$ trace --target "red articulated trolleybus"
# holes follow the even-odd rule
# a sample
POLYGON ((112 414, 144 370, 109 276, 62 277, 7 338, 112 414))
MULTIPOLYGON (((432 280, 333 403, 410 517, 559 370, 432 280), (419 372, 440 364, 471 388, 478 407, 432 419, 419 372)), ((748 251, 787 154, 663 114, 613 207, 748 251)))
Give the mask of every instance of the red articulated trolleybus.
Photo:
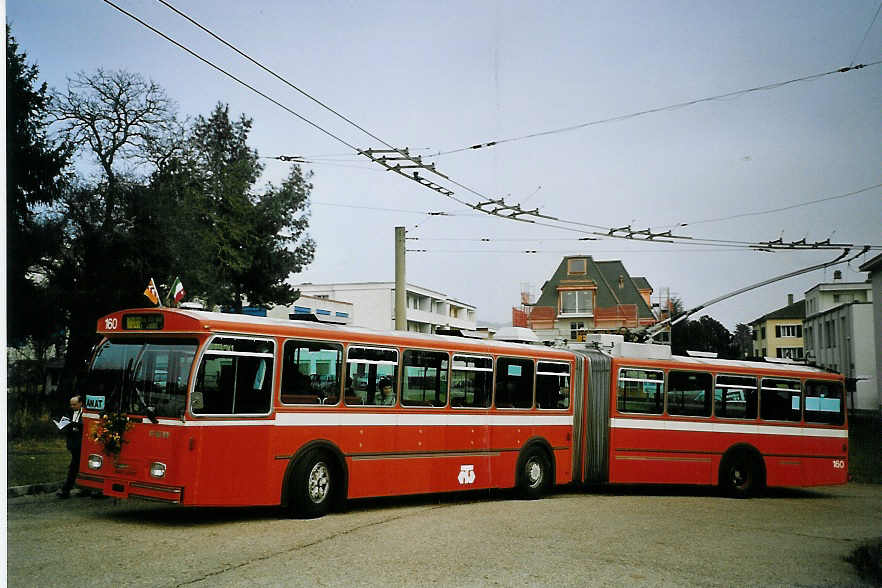
POLYGON ((842 376, 803 366, 671 356, 667 347, 616 342, 610 347, 550 347, 403 332, 385 332, 316 323, 156 307, 116 312, 97 321, 103 340, 96 348, 84 393, 87 416, 78 484, 118 498, 136 497, 199 506, 284 505, 300 516, 320 516, 345 499, 490 488, 519 488, 526 497, 539 497, 554 484, 645 483, 718 485, 732 496, 748 496, 764 486, 812 486, 847 482, 847 429, 842 376), (119 452, 93 438, 101 414, 126 414, 130 424, 119 452))

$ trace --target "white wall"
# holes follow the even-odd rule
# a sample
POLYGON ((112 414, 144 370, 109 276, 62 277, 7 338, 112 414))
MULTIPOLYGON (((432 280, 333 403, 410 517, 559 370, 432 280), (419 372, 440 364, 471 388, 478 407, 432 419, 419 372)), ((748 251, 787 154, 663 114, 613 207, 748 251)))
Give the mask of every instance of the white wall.
POLYGON ((871 285, 866 283, 848 283, 844 282, 838 283, 834 282, 819 284, 805 293, 806 307, 806 317, 817 313, 825 311, 840 305, 855 302, 872 302, 873 298, 871 285), (838 296, 838 300, 833 299, 838 296))
POLYGON ((874 374, 876 381, 876 392, 877 410, 882 404, 882 267, 871 272, 873 297, 874 295, 872 324, 874 331, 872 334, 875 350, 875 367, 874 374))
MULTIPOLYGON (((335 300, 352 303, 353 307, 352 318, 352 325, 383 330, 394 330, 394 284, 390 282, 372 282, 370 283, 330 284, 301 284, 297 286, 305 296, 326 295, 335 300)), ((414 329, 423 332, 431 332, 431 325, 451 326, 471 330, 477 329, 475 309, 449 300, 443 294, 408 284, 407 319, 409 323, 423 323, 414 325, 414 329), (449 306, 461 307, 460 316, 455 319, 449 316, 449 306)))
POLYGON ((854 377, 869 376, 868 380, 862 380, 857 383, 857 389, 854 396, 854 408, 861 410, 879 410, 880 402, 877 383, 876 360, 876 352, 874 343, 873 308, 871 304, 853 304, 852 308, 853 314, 853 335, 852 350, 854 367, 850 376, 854 377))
MULTIPOLYGON (((827 368, 836 368, 838 372, 850 378, 867 377, 857 383, 855 392, 849 395, 849 407, 861 410, 879 410, 880 401, 876 379, 877 379, 873 321, 873 307, 871 303, 852 303, 838 306, 821 314, 817 314, 806 320, 805 327, 811 326, 814 333, 814 348, 816 365, 827 368), (835 321, 835 346, 820 345, 821 340, 826 341, 826 336, 819 335, 827 321, 835 321)), ((807 349, 811 349, 811 343, 807 342, 807 349)))

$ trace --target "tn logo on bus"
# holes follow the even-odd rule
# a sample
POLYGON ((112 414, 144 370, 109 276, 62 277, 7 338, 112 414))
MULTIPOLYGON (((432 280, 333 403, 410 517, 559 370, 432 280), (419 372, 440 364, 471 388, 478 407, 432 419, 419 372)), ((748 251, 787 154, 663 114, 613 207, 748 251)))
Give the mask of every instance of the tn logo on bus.
POLYGON ((475 479, 474 465, 462 465, 458 477, 458 481, 460 485, 470 484, 474 483, 475 479))

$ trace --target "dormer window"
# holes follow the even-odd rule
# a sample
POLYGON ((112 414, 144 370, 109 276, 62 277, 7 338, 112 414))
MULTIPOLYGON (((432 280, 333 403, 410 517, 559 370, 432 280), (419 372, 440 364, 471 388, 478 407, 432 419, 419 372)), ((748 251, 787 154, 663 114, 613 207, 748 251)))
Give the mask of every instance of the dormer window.
POLYGON ((587 275, 587 258, 576 258, 574 259, 568 259, 568 275, 587 275))
POLYGON ((560 292, 560 314, 568 314, 593 315, 593 293, 589 290, 565 290, 560 292))

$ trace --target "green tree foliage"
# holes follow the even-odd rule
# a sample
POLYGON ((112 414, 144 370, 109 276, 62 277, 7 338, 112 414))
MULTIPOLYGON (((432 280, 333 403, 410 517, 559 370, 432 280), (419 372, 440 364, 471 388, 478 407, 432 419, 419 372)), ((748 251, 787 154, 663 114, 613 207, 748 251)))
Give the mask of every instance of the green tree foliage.
POLYGON ((753 336, 751 328, 747 324, 738 323, 732 336, 732 348, 731 357, 739 359, 744 359, 753 356, 753 336))
MULTIPOLYGON (((687 350, 713 352, 717 353, 719 358, 729 358, 733 357, 732 335, 723 325, 711 317, 705 315, 696 320, 683 320, 672 327, 671 340, 672 353, 679 355, 685 355, 687 350)), ((685 307, 680 299, 674 298, 672 302, 674 318, 681 313, 685 307)))
POLYGON ((246 144, 252 122, 246 116, 232 122, 226 106, 219 105, 208 118, 199 117, 189 128, 178 120, 175 107, 162 88, 136 74, 122 71, 75 75, 65 90, 47 97, 45 86, 35 87, 37 67, 27 65, 14 40, 7 33, 7 146, 9 157, 7 212, 10 230, 10 317, 22 318, 10 335, 35 338, 41 331, 35 317, 45 319, 51 333, 67 333, 64 386, 72 386, 75 374, 85 365, 94 342, 97 318, 114 310, 148 305, 142 293, 151 276, 167 285, 179 274, 188 292, 215 304, 240 310, 245 300, 252 304, 290 304, 299 294, 285 281, 312 260, 315 243, 307 236, 310 180, 296 165, 280 186, 269 185, 259 193, 255 188, 262 171, 256 151, 246 144), (96 172, 63 179, 62 170, 75 151, 97 164, 96 172), (47 139, 47 120, 53 120, 60 140, 55 143, 47 139))
POLYGON ((298 165, 293 165, 287 178, 278 187, 270 185, 261 193, 256 193, 254 187, 262 171, 257 152, 246 144, 253 121, 243 115, 236 121, 230 119, 228 105, 218 104, 208 118, 197 117, 190 136, 188 163, 182 165, 192 174, 188 181, 195 199, 195 209, 189 209, 191 237, 198 246, 200 271, 184 279, 188 289, 211 303, 229 306, 238 313, 246 300, 251 304, 291 304, 300 294, 285 280, 312 261, 315 245, 307 234, 309 212, 308 201, 312 186, 298 165))
POLYGON ((64 323, 55 305, 55 295, 46 280, 47 265, 58 252, 62 239, 61 226, 47 212, 60 196, 67 180, 64 173, 72 151, 67 143, 50 140, 47 135, 49 98, 46 93, 46 83, 39 84, 37 65, 28 65, 26 52, 21 51, 8 26, 6 32, 6 168, 7 316, 8 340, 11 346, 30 344, 38 360, 43 359, 49 347, 60 341, 64 323))

